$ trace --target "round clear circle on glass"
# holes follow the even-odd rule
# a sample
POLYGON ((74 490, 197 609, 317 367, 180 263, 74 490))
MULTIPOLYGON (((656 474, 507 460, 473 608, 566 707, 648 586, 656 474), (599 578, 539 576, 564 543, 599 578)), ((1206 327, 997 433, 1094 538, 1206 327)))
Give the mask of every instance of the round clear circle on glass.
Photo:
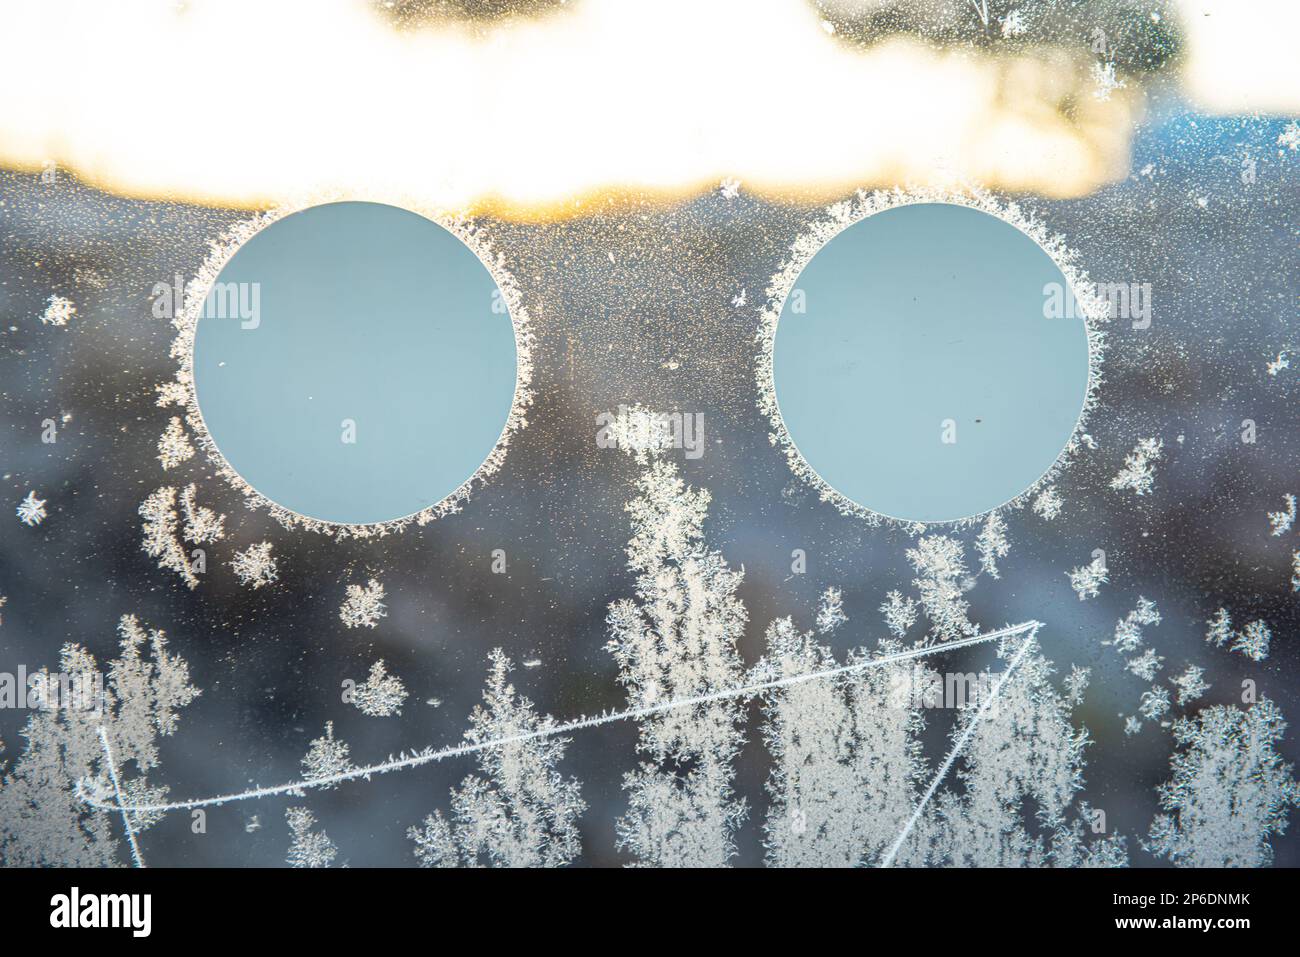
POLYGON ((417 213, 381 203, 339 201, 287 214, 254 233, 226 262, 209 289, 195 327, 193 356, 194 398, 209 438, 227 465, 255 492, 286 511, 318 522, 365 525, 396 521, 428 509, 456 494, 478 472, 502 440, 516 396, 518 367, 514 324, 496 280, 474 251, 448 229, 417 213))
POLYGON ((880 515, 911 522, 946 522, 974 517, 1009 502, 1036 485, 1055 466, 1079 424, 1090 386, 1089 332, 1064 271, 1034 239, 1002 218, 972 207, 940 202, 903 204, 869 215, 834 235, 804 266, 782 304, 771 353, 772 384, 781 427, 809 472, 853 504, 880 515))

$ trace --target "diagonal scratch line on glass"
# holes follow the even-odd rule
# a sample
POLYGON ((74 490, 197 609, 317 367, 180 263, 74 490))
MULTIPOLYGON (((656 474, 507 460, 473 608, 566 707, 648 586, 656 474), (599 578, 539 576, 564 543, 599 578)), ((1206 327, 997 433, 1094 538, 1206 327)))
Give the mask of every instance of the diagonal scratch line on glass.
POLYGON ((1003 671, 992 692, 984 698, 974 716, 967 724, 931 781, 926 792, 917 805, 908 821, 879 865, 883 868, 890 867, 906 839, 919 820, 925 808, 972 736, 974 730, 993 702, 997 700, 1005 684, 1018 667, 1034 641, 1041 623, 1027 623, 1029 632, 1022 643, 1021 648, 1003 671))
MULTIPOLYGON (((128 840, 133 861, 136 867, 141 868, 145 866, 137 841, 135 832, 130 820, 129 809, 126 805, 105 727, 101 725, 98 729, 99 735, 104 749, 106 761, 116 796, 116 807, 121 811, 124 827, 128 840)), ((96 804, 97 808, 103 805, 96 804)))
POLYGON ((723 690, 590 717, 581 717, 558 725, 549 720, 540 728, 479 742, 470 742, 437 750, 430 748, 381 763, 352 769, 330 775, 210 797, 162 804, 131 805, 103 803, 87 792, 81 799, 99 809, 141 812, 162 812, 220 805, 237 801, 266 798, 286 794, 299 794, 303 791, 424 765, 445 759, 626 720, 635 720, 682 708, 697 706, 735 698, 752 698, 767 691, 830 677, 853 673, 1029 632, 1031 640, 1043 623, 1029 621, 955 641, 908 650, 857 663, 723 690))

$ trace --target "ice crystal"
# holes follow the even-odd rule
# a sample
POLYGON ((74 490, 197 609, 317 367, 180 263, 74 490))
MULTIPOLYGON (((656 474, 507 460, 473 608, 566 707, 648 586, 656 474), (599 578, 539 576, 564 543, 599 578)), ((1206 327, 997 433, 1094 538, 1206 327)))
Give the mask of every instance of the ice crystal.
POLYGON ((938 641, 947 641, 976 633, 978 629, 966 616, 970 605, 962 596, 970 587, 961 542, 948 536, 925 536, 919 540, 916 548, 907 549, 906 557, 920 577, 913 580, 913 585, 918 589, 921 606, 931 624, 931 639, 938 641))
POLYGON ((345 599, 340 608, 339 616, 347 628, 361 627, 374 628, 380 619, 387 616, 386 606, 383 602, 385 591, 381 583, 372 577, 365 586, 350 583, 347 587, 345 599))
POLYGON ((829 634, 848 620, 843 610, 842 603, 842 594, 839 588, 829 587, 821 594, 816 620, 816 628, 819 634, 829 634))
POLYGON ((165 786, 154 787, 149 785, 144 778, 133 778, 124 784, 122 788, 123 803, 127 805, 137 805, 150 809, 129 811, 129 816, 132 828, 138 833, 146 830, 158 823, 165 817, 165 813, 149 806, 165 803, 170 792, 169 788, 165 786))
POLYGON ((47 301, 46 306, 40 318, 43 324, 64 327, 76 314, 76 308, 71 300, 61 296, 51 295, 47 301))
POLYGON ((1209 684, 1203 679, 1204 669, 1198 666, 1189 664, 1182 674, 1169 680, 1177 691, 1177 704, 1181 707, 1201 696, 1209 688, 1209 684))
POLYGON ((164 408, 174 405, 184 407, 188 400, 188 390, 185 384, 173 379, 155 387, 157 396, 155 404, 159 407, 164 408))
POLYGON ((1091 668, 1072 665, 1070 674, 1064 678, 1065 700, 1072 707, 1077 706, 1082 703, 1087 688, 1091 678, 1091 668))
POLYGON ((1287 124, 1282 133, 1277 137, 1277 144, 1294 152, 1300 149, 1300 121, 1293 120, 1287 124))
POLYGON ((1272 636, 1269 626, 1263 620, 1256 620, 1247 624, 1243 630, 1237 634, 1231 647, 1232 651, 1241 653, 1255 661, 1262 661, 1268 657, 1270 641, 1272 636))
POLYGON ((1241 653, 1256 661, 1265 660, 1268 656, 1272 633, 1266 622, 1262 620, 1252 621, 1239 631, 1232 628, 1232 621, 1226 608, 1220 608, 1207 623, 1206 640, 1218 647, 1228 644, 1229 650, 1241 653))
POLYGON ((29 527, 41 524, 47 516, 45 507, 46 501, 37 497, 34 491, 29 491, 27 495, 16 508, 16 513, 19 520, 29 527))
POLYGON ((1072 588, 1078 595, 1080 601, 1096 597, 1099 593, 1100 586, 1108 582, 1108 571, 1101 556, 1095 556, 1089 565, 1075 568, 1067 573, 1072 588))
POLYGON ((1047 487, 1034 498, 1032 506, 1033 512, 1045 520, 1050 521, 1059 516, 1062 510, 1063 504, 1058 494, 1053 487, 1047 487))
POLYGON ((653 454, 673 447, 674 441, 672 423, 668 415, 635 404, 630 406, 620 405, 616 413, 607 414, 608 423, 603 430, 603 438, 598 439, 603 445, 620 449, 632 456, 641 464, 645 464, 653 454))
POLYGON ((182 425, 180 418, 173 416, 158 441, 158 458, 165 471, 174 468, 193 457, 195 451, 182 425))
POLYGON ((1155 653, 1154 649, 1147 648, 1139 655, 1126 661, 1126 668, 1144 681, 1153 681, 1165 658, 1155 653))
POLYGON ((1150 852, 1181 867, 1260 867, 1272 861, 1271 835, 1284 832, 1288 808, 1300 802, 1300 793, 1290 765, 1284 762, 1274 748, 1287 727, 1280 711, 1270 699, 1263 698, 1245 711, 1232 706, 1210 706, 1193 718, 1180 719, 1173 724, 1173 735, 1178 748, 1171 761, 1173 777, 1159 789, 1162 808, 1168 812, 1155 817, 1144 845, 1150 852))
POLYGON ((1095 87, 1093 94, 1094 98, 1100 101, 1106 101, 1110 99, 1114 91, 1125 87, 1125 81, 1119 78, 1116 73, 1116 65, 1112 62, 1095 61, 1092 70, 1095 87))
POLYGON ((457 842, 456 832, 451 823, 439 811, 427 816, 420 827, 409 827, 406 835, 415 844, 414 853, 418 866, 428 868, 453 868, 461 866, 461 852, 457 842))
POLYGON ((1151 689, 1142 694, 1139 705, 1139 712, 1146 720, 1157 720, 1165 715, 1171 708, 1169 690, 1161 686, 1153 685, 1151 689))
POLYGON ((1006 39, 1022 35, 1027 29, 1022 11, 1013 9, 1000 19, 1001 29, 1001 36, 1006 39))
POLYGON ((1271 535, 1280 536, 1292 528, 1297 514, 1297 500, 1295 495, 1289 493, 1284 496, 1285 510, 1266 513, 1271 529, 1271 535))
POLYGON ((1163 442, 1155 438, 1146 438, 1138 442, 1134 449, 1125 459, 1124 466, 1111 482, 1110 487, 1115 490, 1129 489, 1139 496, 1148 494, 1154 489, 1154 463, 1162 457, 1163 442))
POLYGON ((1000 578, 996 563, 998 558, 1005 557, 1009 552, 1010 546, 1006 536, 1007 526, 1001 516, 996 511, 990 513, 986 522, 976 539, 975 546, 981 560, 981 570, 995 579, 1000 578))
POLYGON ((477 752, 482 776, 470 775, 452 792, 450 819, 439 810, 426 817, 421 827, 408 829, 418 864, 425 867, 448 867, 474 865, 513 867, 563 866, 573 861, 582 850, 578 822, 585 808, 577 779, 564 777, 557 769, 570 740, 564 736, 545 734, 555 723, 550 716, 539 716, 529 698, 518 694, 508 679, 512 664, 499 648, 490 653, 490 673, 482 704, 475 707, 465 739, 470 744, 502 739, 505 743, 477 752))
POLYGON ((324 831, 315 832, 316 819, 313 813, 305 807, 291 807, 286 809, 286 818, 291 831, 292 839, 285 861, 293 868, 328 868, 337 857, 337 848, 324 831))
MULTIPOLYGON (((348 771, 352 766, 349 756, 350 749, 346 743, 334 737, 333 721, 325 723, 325 732, 322 736, 311 741, 308 752, 301 761, 304 778, 310 780, 328 778, 348 771)), ((325 784, 318 786, 324 789, 333 788, 335 784, 325 784)))
POLYGON ((903 596, 901 592, 895 590, 887 593, 886 601, 878 608, 882 615, 890 632, 899 638, 903 638, 907 631, 916 621, 918 617, 918 605, 912 598, 903 596))
POLYGON ((1234 632, 1231 626, 1231 620, 1227 608, 1220 608, 1211 619, 1207 622, 1208 628, 1205 638, 1217 647, 1221 647, 1233 638, 1234 632))
MULTIPOLYGON (((157 559, 158 567, 177 572, 190 590, 196 588, 199 580, 181 539, 180 516, 177 512, 177 493, 174 487, 162 486, 149 495, 137 510, 143 519, 142 528, 143 533, 142 548, 151 557, 157 559)), ((206 544, 224 537, 224 517, 195 503, 196 486, 192 483, 182 491, 180 498, 184 521, 183 534, 191 544, 206 544)))
POLYGON ((402 705, 408 696, 407 692, 401 680, 397 677, 388 673, 383 660, 372 663, 367 680, 353 689, 352 702, 359 710, 368 715, 384 717, 400 714, 402 705))
POLYGON ((224 526, 225 516, 217 514, 211 509, 198 505, 195 500, 197 487, 192 483, 183 489, 180 495, 181 510, 184 521, 183 532, 185 540, 193 544, 208 544, 224 538, 224 526))
POLYGON ((1128 613, 1126 617, 1117 623, 1112 640, 1103 642, 1103 644, 1114 646, 1120 654, 1130 654, 1138 650, 1143 641, 1142 626, 1158 625, 1162 620, 1155 603, 1139 595, 1136 608, 1128 613))
POLYGON ((176 490, 169 486, 163 486, 151 493, 141 505, 138 510, 143 520, 143 536, 142 549, 151 557, 157 559, 159 567, 177 572, 191 590, 199 585, 184 548, 177 535, 178 518, 175 510, 176 490))
POLYGON ((1057 867, 1098 868, 1123 868, 1129 866, 1129 860, 1126 837, 1118 834, 1095 838, 1090 842, 1084 837, 1085 821, 1093 822, 1097 813, 1085 802, 1080 802, 1077 813, 1067 824, 1058 827, 1052 839, 1051 849, 1053 865, 1057 867))
POLYGON ((272 556, 270 542, 265 541, 253 545, 242 551, 236 552, 231 562, 232 569, 242 585, 250 586, 255 590, 278 579, 278 564, 272 556))
MULTIPOLYGON (((164 631, 144 628, 134 615, 125 615, 118 623, 120 656, 109 663, 102 694, 91 702, 77 701, 66 707, 33 709, 22 731, 27 747, 15 763, 0 774, 0 860, 9 866, 111 866, 123 863, 112 816, 81 801, 82 793, 103 793, 111 790, 104 741, 109 742, 117 775, 134 774, 123 784, 126 795, 158 794, 158 790, 145 791, 144 775, 158 764, 157 740, 176 731, 180 711, 200 693, 190 685, 188 665, 168 651, 164 631)), ((59 670, 75 686, 96 688, 101 677, 95 658, 80 645, 68 643, 61 650, 59 670)), ((153 823, 157 816, 132 814, 133 826, 153 823)))

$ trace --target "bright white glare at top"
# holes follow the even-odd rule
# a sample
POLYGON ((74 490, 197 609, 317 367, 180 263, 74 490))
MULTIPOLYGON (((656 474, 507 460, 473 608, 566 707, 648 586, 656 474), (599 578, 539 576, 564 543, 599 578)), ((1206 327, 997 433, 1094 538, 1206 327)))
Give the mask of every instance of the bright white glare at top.
MULTIPOLYGON (((126 194, 251 207, 323 192, 407 195, 445 208, 486 208, 523 215, 563 215, 606 190, 637 189, 682 194, 728 178, 763 193, 808 194, 874 184, 950 185, 963 182, 1054 196, 1078 195, 1127 174, 1129 136, 1142 108, 1140 90, 1122 87, 1106 98, 1092 95, 1089 65, 1064 49, 944 50, 902 37, 860 50, 837 40, 803 0, 654 0, 583 0, 543 17, 475 26, 440 24, 402 32, 360 0, 202 0, 116 4, 87 0, 2 3, 0 49, 0 165, 33 169, 54 161, 99 187, 126 194), (1068 117, 1058 107, 1067 97, 1074 106, 1068 117)), ((1268 102, 1298 101, 1294 77, 1269 91, 1268 102)), ((1211 73, 1252 55, 1236 49, 1231 55, 1207 54, 1211 73)), ((1197 89, 1215 82, 1200 75, 1195 43, 1189 73, 1197 89)), ((1219 24, 1232 21, 1232 4, 1215 4, 1219 24)), ((1267 18, 1267 32, 1295 36, 1267 18)))

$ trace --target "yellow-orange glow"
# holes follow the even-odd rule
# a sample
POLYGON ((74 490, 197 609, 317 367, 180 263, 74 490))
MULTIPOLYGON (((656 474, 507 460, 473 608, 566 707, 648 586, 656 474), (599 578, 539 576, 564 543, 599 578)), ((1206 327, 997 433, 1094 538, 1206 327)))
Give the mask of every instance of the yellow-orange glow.
POLYGON ((1016 54, 937 50, 903 38, 862 51, 836 41, 803 0, 582 0, 549 16, 476 27, 445 25, 401 32, 359 0, 192 0, 188 2, 4 1, 0 55, 0 164, 32 170, 52 160, 94 184, 123 194, 258 208, 322 192, 405 195, 447 209, 489 209, 515 216, 569 215, 619 189, 683 195, 731 177, 765 194, 822 196, 856 185, 966 183, 1059 196, 1082 194, 1127 172, 1129 138, 1142 93, 1126 87, 1103 101, 1092 96, 1086 59, 1053 48, 1016 54))

